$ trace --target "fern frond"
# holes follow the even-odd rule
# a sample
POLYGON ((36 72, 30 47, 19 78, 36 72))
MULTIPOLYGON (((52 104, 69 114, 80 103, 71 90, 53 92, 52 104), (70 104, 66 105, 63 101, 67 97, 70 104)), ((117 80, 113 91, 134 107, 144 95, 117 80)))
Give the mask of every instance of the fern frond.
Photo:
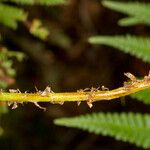
MULTIPOLYGON (((134 24, 132 24, 131 24, 129 20, 129 23, 130 24, 127 24, 127 22, 123 23, 125 22, 123 22, 119 24, 122 25, 127 25, 125 26, 129 25, 133 25, 136 23, 140 23, 150 25, 150 3, 146 3, 132 2, 124 2, 108 1, 104 1, 102 2, 103 6, 104 6, 111 9, 122 13, 127 14, 131 17, 132 17, 132 19, 134 18, 134 24)), ((133 20, 132 21, 133 23, 133 20)))
POLYGON ((80 116, 72 118, 65 118, 53 120, 55 124, 64 126, 69 127, 74 127, 98 134, 107 135, 114 137, 118 140, 129 141, 127 142, 133 143, 144 148, 150 148, 150 115, 146 114, 144 115, 140 114, 128 113, 124 113, 120 114, 116 113, 106 113, 108 114, 100 113, 93 113, 95 114, 90 114, 82 116, 80 116))
POLYGON ((143 103, 148 104, 150 104, 150 89, 147 89, 140 91, 136 93, 130 95, 131 97, 143 102, 143 103))
POLYGON ((127 36, 94 36, 90 38, 89 37, 89 42, 93 44, 102 44, 110 46, 118 49, 137 57, 137 58, 141 58, 144 61, 150 62, 150 38, 136 37, 138 36, 125 35, 127 36))
POLYGON ((120 19, 118 22, 119 25, 122 26, 129 26, 143 23, 143 21, 141 22, 142 21, 135 17, 125 17, 127 18, 120 19))
POLYGON ((56 5, 65 4, 66 2, 66 0, 2 0, 0 1, 7 2, 14 2, 20 4, 18 3, 22 4, 31 5, 35 4, 42 5, 56 5))
POLYGON ((27 14, 21 9, 14 7, 2 4, 0 4, 0 22, 5 25, 14 29, 17 27, 17 21, 25 21, 27 16, 27 14))

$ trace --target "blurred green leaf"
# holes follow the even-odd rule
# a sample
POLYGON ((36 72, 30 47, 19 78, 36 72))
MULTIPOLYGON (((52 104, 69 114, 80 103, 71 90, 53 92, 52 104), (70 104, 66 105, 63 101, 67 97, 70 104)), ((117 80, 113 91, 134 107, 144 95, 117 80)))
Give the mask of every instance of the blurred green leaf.
POLYGON ((150 62, 150 38, 146 38, 142 37, 128 35, 124 36, 121 36, 117 35, 119 36, 94 36, 90 38, 89 37, 89 42, 93 44, 102 44, 116 48, 126 53, 128 53, 132 55, 138 57, 136 58, 141 58, 142 60, 146 62, 150 62))
POLYGON ((44 5, 56 5, 65 4, 67 0, 0 0, 0 1, 5 2, 13 2, 23 4, 31 5, 35 4, 44 5))
POLYGON ((143 102, 146 104, 150 104, 150 88, 143 90, 130 95, 131 97, 143 102))
POLYGON ((0 60, 4 60, 8 58, 15 57, 17 57, 15 58, 19 61, 21 61, 26 57, 24 53, 22 52, 15 51, 11 51, 4 47, 3 47, 0 52, 0 60))
POLYGON ((42 27, 42 22, 40 20, 36 19, 34 19, 31 25, 30 29, 30 33, 39 38, 43 40, 46 39, 47 35, 48 37, 49 32, 46 28, 42 27))
POLYGON ((8 51, 7 54, 8 57, 15 57, 18 61, 22 61, 26 56, 23 52, 13 51, 8 51))
MULTIPOLYGON (((25 54, 21 52, 11 51, 10 51, 6 48, 5 47, 1 49, 0 54, 0 59, 1 63, 0 66, 4 69, 8 76, 14 76, 16 73, 15 69, 12 68, 13 62, 12 58, 11 60, 10 58, 14 57, 17 58, 18 61, 22 61, 25 57, 25 54)), ((2 83, 1 85, 6 85, 2 83)))
POLYGON ((142 22, 137 18, 135 17, 128 17, 126 18, 120 19, 118 22, 119 25, 122 26, 127 26, 139 24, 142 22))
POLYGON ((7 83, 5 81, 1 80, 0 81, 0 89, 6 89, 7 87, 7 83))
POLYGON ((119 25, 121 25, 125 26, 138 24, 140 23, 150 25, 150 3, 131 2, 123 2, 115 1, 111 1, 107 0, 109 1, 103 0, 105 1, 102 1, 103 6, 104 6, 111 9, 122 13, 130 15, 129 16, 129 18, 125 18, 124 20, 120 20, 119 23, 119 25))
POLYGON ((25 21, 27 17, 27 15, 23 10, 13 6, 9 6, 5 4, 2 4, 1 2, 0 7, 0 22, 5 25, 11 28, 16 29, 17 25, 17 21, 25 21))

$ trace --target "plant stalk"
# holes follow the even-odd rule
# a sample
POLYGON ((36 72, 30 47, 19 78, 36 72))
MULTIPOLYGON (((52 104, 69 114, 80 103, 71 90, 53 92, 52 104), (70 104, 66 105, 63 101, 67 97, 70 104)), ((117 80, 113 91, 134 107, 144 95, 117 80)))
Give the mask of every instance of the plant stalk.
POLYGON ((107 90, 101 91, 95 88, 92 88, 88 91, 84 90, 80 90, 76 92, 57 93, 52 92, 50 89, 50 87, 48 87, 43 91, 38 91, 35 93, 27 93, 15 92, 17 93, 11 92, 12 93, 6 92, 1 92, 0 95, 0 102, 4 101, 15 102, 50 102, 55 103, 71 101, 83 101, 92 102, 104 100, 110 100, 118 98, 124 96, 143 90, 147 88, 150 88, 150 75, 144 77, 144 79, 140 80, 136 79, 131 73, 127 73, 125 74, 128 78, 132 79, 128 82, 125 82, 123 87, 118 88, 113 90, 107 90))

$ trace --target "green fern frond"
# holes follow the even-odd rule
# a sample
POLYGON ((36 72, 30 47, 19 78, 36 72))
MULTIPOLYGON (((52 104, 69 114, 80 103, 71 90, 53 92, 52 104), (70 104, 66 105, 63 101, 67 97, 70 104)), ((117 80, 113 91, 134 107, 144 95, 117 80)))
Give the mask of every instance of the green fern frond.
POLYGON ((66 2, 66 0, 0 0, 0 1, 7 2, 13 2, 23 4, 31 5, 35 4, 44 5, 56 5, 65 4, 66 2))
POLYGON ((27 14, 21 9, 14 7, 2 4, 0 4, 0 22, 5 25, 14 29, 17 27, 17 21, 25 21, 27 16, 27 14))
POLYGON ((132 17, 132 24, 131 24, 131 20, 126 21, 124 22, 125 21, 120 21, 119 24, 124 26, 125 24, 125 26, 130 25, 133 25, 139 23, 150 25, 150 3, 146 3, 132 2, 122 2, 110 1, 106 1, 106 0, 102 2, 103 6, 104 6, 111 9, 122 13, 127 14, 130 16, 130 20, 132 17), (128 23, 129 21, 129 24, 128 23))
POLYGON ((146 89, 144 90, 130 95, 131 97, 143 102, 143 103, 148 104, 150 104, 150 89, 146 89))
POLYGON ((141 58, 144 61, 150 62, 150 38, 136 37, 138 36, 125 35, 127 36, 96 36, 89 38, 89 42, 93 44, 102 44, 106 45, 122 50, 122 51, 130 54, 137 57, 137 58, 141 58))
POLYGON ((118 22, 119 25, 122 26, 129 26, 143 23, 145 22, 140 22, 142 21, 135 17, 125 17, 127 18, 120 19, 118 22))
POLYGON ((64 126, 69 127, 74 127, 98 134, 107 135, 114 137, 118 140, 127 141, 131 143, 133 143, 144 148, 150 148, 150 115, 146 114, 144 115, 140 114, 128 113, 124 113, 120 114, 116 113, 106 113, 108 114, 100 113, 93 113, 95 114, 90 114, 82 116, 72 118, 68 118, 56 119, 54 122, 55 124, 64 126))

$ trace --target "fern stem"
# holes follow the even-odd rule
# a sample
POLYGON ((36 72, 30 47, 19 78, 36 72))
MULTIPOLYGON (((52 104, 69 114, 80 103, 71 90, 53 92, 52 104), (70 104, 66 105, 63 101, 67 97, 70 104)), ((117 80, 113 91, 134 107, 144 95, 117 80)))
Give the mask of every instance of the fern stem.
POLYGON ((79 90, 81 91, 73 92, 59 93, 55 93, 46 89, 43 91, 38 91, 35 93, 17 93, 1 92, 0 95, 0 101, 22 102, 52 102, 52 103, 72 101, 83 101, 92 102, 104 100, 110 100, 124 96, 143 90, 150 87, 150 75, 146 76, 145 76, 143 80, 139 80, 134 77, 131 73, 124 74, 132 80, 124 83, 124 86, 113 90, 101 91, 92 87, 90 91, 79 90))

